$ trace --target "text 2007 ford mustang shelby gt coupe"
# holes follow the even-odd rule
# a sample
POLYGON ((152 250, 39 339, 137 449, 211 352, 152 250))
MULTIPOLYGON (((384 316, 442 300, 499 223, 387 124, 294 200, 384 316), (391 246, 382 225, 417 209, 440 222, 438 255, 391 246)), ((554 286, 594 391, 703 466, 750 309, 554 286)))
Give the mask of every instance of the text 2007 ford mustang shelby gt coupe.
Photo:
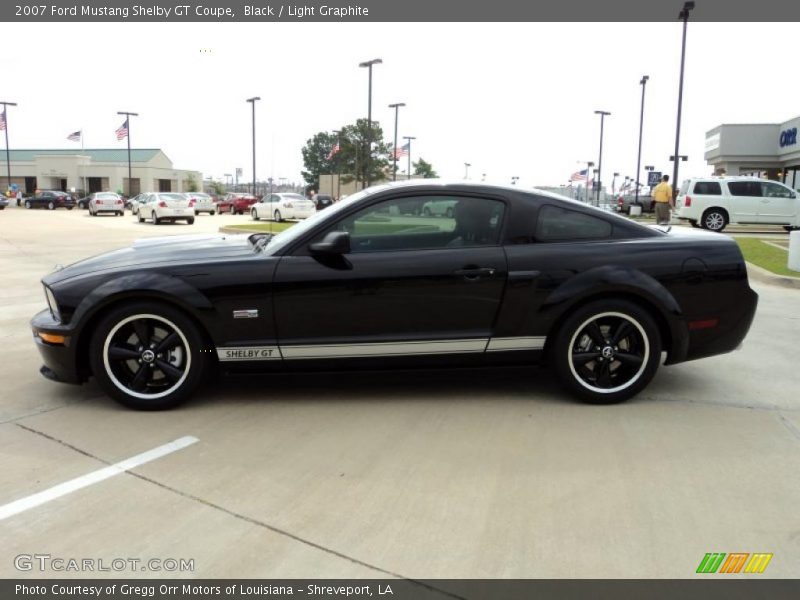
POLYGON ((750 328, 758 298, 750 288, 742 255, 733 240, 717 234, 680 228, 670 230, 648 227, 552 194, 504 187, 430 181, 373 186, 279 234, 185 236, 151 239, 59 269, 42 279, 49 307, 31 320, 36 343, 44 358, 43 375, 57 381, 81 383, 93 374, 109 394, 127 406, 140 409, 166 409, 190 397, 212 365, 235 370, 361 368, 549 362, 566 388, 587 402, 621 402, 645 388, 666 353, 666 365, 723 353, 737 348, 750 328), (433 201, 453 207, 447 215, 426 215, 418 208, 433 201))

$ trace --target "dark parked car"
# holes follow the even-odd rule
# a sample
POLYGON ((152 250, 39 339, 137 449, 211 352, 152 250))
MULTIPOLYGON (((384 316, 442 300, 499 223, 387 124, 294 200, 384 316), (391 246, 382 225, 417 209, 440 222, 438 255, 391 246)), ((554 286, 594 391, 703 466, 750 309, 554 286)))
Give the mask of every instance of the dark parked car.
POLYGON ((327 194, 318 194, 314 197, 314 201, 317 211, 322 210, 329 207, 333 205, 334 203, 332 196, 327 194))
POLYGON ((4 196, 0 195, 0 210, 2 210, 8 206, 8 199, 4 196))
POLYGON ((370 187, 278 234, 188 236, 140 240, 130 247, 85 260, 47 275, 42 281, 49 307, 31 320, 35 341, 44 359, 43 375, 56 381, 81 383, 93 374, 107 393, 122 403, 138 409, 166 409, 188 398, 214 365, 231 371, 508 364, 528 365, 545 359, 567 389, 588 402, 611 403, 632 397, 649 383, 666 352, 666 365, 729 352, 741 344, 754 316, 758 296, 750 289, 743 257, 733 239, 694 229, 649 227, 550 193, 459 182, 450 184, 428 180, 370 187), (411 197, 420 203, 454 201, 452 218, 409 217, 396 209, 411 197))
POLYGON ((69 193, 61 191, 55 191, 46 190, 36 192, 34 196, 24 198, 23 204, 27 209, 36 208, 46 208, 52 210, 59 208, 66 208, 71 211, 76 204, 74 199, 69 193))

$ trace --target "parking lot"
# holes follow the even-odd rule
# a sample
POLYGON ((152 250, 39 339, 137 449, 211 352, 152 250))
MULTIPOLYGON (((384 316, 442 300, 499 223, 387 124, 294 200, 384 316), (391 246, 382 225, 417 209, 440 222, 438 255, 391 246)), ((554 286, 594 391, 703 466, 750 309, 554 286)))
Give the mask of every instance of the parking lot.
POLYGON ((116 558, 194 559, 194 572, 167 573, 127 570, 106 576, 457 578, 688 578, 707 552, 763 552, 775 554, 762 577, 789 578, 800 572, 800 376, 797 347, 800 336, 800 291, 752 281, 761 298, 755 321, 743 348, 735 353, 661 369, 652 384, 630 403, 604 407, 577 404, 544 369, 454 370, 431 372, 292 374, 220 380, 179 410, 159 413, 132 412, 113 403, 93 381, 79 388, 53 383, 38 375, 40 361, 27 321, 46 305, 39 279, 57 265, 123 246, 140 237, 217 231, 220 226, 249 222, 249 216, 200 215, 192 226, 139 224, 133 216, 91 218, 86 211, 9 209, 0 212, 0 335, 4 367, 0 385, 0 507, 190 435, 198 441, 122 473, 0 519, 0 577, 94 576, 102 573, 18 571, 13 558, 23 553, 110 561, 116 558))

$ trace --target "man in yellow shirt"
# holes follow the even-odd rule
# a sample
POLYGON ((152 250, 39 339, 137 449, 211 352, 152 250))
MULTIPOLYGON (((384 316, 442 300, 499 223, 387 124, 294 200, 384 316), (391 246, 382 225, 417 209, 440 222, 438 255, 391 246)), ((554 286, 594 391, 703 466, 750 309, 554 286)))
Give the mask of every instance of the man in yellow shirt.
POLYGON ((655 204, 655 211, 657 224, 662 225, 667 225, 670 221, 670 208, 673 204, 673 191, 671 185, 668 183, 669 179, 669 175, 664 175, 661 182, 653 189, 653 197, 655 204))

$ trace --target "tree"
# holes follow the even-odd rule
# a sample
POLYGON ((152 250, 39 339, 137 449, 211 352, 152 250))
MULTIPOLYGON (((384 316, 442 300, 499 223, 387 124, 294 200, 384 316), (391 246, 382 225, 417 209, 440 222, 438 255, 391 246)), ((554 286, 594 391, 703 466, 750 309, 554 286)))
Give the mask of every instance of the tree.
POLYGON ((391 144, 379 141, 383 136, 382 128, 375 121, 370 132, 367 119, 359 119, 356 123, 341 127, 338 135, 326 132, 318 133, 308 141, 302 151, 305 169, 302 174, 307 186, 319 190, 319 179, 321 174, 341 173, 341 182, 348 183, 354 181, 365 182, 369 171, 369 179, 373 182, 387 179, 390 167, 391 144), (372 147, 372 157, 367 168, 366 156, 369 139, 373 140, 372 147), (338 140, 340 147, 339 151, 329 159, 330 152, 338 140))
POLYGON ((424 178, 437 178, 438 174, 433 169, 431 164, 421 158, 417 161, 412 163, 414 170, 414 175, 421 176, 424 178))
POLYGON ((328 157, 337 139, 335 134, 324 132, 319 132, 309 139, 303 148, 302 153, 305 170, 301 173, 308 187, 317 190, 319 189, 319 181, 321 173, 332 173, 331 168, 332 164, 328 157))
POLYGON ((219 196, 223 196, 226 192, 225 187, 222 182, 218 181, 212 181, 211 186, 215 194, 219 196))
POLYGON ((199 190, 198 183, 193 173, 188 173, 186 181, 187 187, 186 191, 191 192, 198 192, 199 190))

